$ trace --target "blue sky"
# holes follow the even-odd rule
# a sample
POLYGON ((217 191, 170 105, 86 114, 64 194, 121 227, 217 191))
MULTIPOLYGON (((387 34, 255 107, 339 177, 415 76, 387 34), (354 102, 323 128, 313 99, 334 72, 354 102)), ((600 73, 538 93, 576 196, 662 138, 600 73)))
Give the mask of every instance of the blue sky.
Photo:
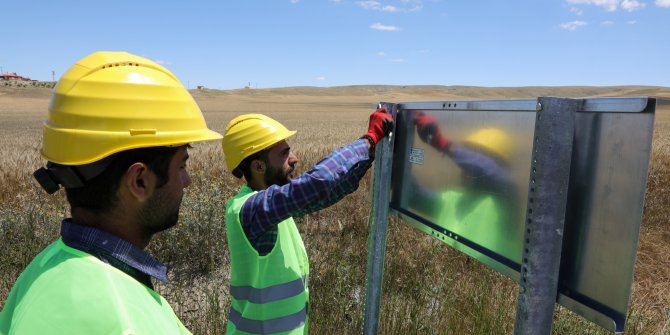
POLYGON ((79 59, 97 50, 126 51, 155 60, 171 70, 189 89, 201 85, 209 88, 228 89, 245 87, 330 86, 373 84, 409 85, 536 86, 593 85, 641 85, 670 86, 670 0, 491 0, 485 1, 445 0, 355 1, 344 0, 150 1, 46 1, 6 1, 0 5, 2 24, 0 31, 0 66, 4 72, 15 72, 39 80, 51 80, 53 70, 57 78, 79 59))

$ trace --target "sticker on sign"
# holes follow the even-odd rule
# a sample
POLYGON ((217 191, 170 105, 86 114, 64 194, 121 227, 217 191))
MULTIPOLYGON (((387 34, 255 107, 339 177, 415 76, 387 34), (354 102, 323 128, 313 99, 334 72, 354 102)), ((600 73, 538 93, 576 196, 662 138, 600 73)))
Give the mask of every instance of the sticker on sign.
POLYGON ((420 148, 415 148, 413 147, 410 149, 409 162, 414 164, 423 165, 424 163, 424 149, 420 148))

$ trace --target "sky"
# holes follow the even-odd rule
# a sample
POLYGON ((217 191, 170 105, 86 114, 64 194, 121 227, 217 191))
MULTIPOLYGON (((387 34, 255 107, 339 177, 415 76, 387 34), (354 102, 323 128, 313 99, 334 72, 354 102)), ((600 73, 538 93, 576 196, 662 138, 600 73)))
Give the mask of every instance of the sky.
POLYGON ((329 0, 127 1, 22 0, 0 2, 1 23, 0 36, 0 72, 13 72, 38 80, 56 80, 76 61, 95 51, 125 51, 154 60, 172 71, 188 89, 202 86, 213 89, 262 88, 297 86, 395 85, 540 86, 599 86, 632 85, 670 86, 670 0, 396 0, 365 1, 329 0))

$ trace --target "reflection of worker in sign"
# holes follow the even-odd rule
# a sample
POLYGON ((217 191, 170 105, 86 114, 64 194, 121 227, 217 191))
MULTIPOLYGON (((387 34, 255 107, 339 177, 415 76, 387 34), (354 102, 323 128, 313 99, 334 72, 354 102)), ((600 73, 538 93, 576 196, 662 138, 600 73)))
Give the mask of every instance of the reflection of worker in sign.
POLYGON ((518 224, 515 219, 517 194, 508 167, 510 148, 510 138, 498 128, 485 128, 475 131, 460 144, 454 143, 442 133, 435 118, 422 112, 416 114, 415 122, 420 139, 447 156, 461 169, 462 189, 453 188, 439 193, 416 184, 414 200, 417 208, 421 208, 431 214, 437 224, 460 236, 513 260, 517 260, 521 256, 517 244, 515 230, 518 224))
POLYGON ((0 334, 189 334, 165 299, 153 290, 151 277, 167 282, 166 267, 144 251, 153 235, 176 224, 184 188, 191 183, 185 165, 188 158, 187 147, 192 142, 221 139, 221 135, 209 130, 196 103, 172 73, 153 61, 123 52, 97 52, 79 61, 64 74, 54 89, 44 130, 42 155, 48 162, 47 166, 36 171, 34 176, 49 194, 64 186, 72 217, 61 222, 61 237, 37 255, 16 281, 0 313, 0 334))

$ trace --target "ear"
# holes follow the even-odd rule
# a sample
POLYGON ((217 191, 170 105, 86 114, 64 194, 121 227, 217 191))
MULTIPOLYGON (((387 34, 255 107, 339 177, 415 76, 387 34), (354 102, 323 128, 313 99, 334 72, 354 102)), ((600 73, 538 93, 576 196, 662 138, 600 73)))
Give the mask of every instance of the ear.
POLYGON ((251 163, 251 170, 256 174, 264 175, 266 170, 266 163, 261 160, 253 160, 251 163))
POLYGON ((146 164, 139 162, 133 164, 127 169, 123 183, 129 194, 139 202, 143 202, 151 196, 155 187, 156 177, 154 173, 150 170, 146 164))

